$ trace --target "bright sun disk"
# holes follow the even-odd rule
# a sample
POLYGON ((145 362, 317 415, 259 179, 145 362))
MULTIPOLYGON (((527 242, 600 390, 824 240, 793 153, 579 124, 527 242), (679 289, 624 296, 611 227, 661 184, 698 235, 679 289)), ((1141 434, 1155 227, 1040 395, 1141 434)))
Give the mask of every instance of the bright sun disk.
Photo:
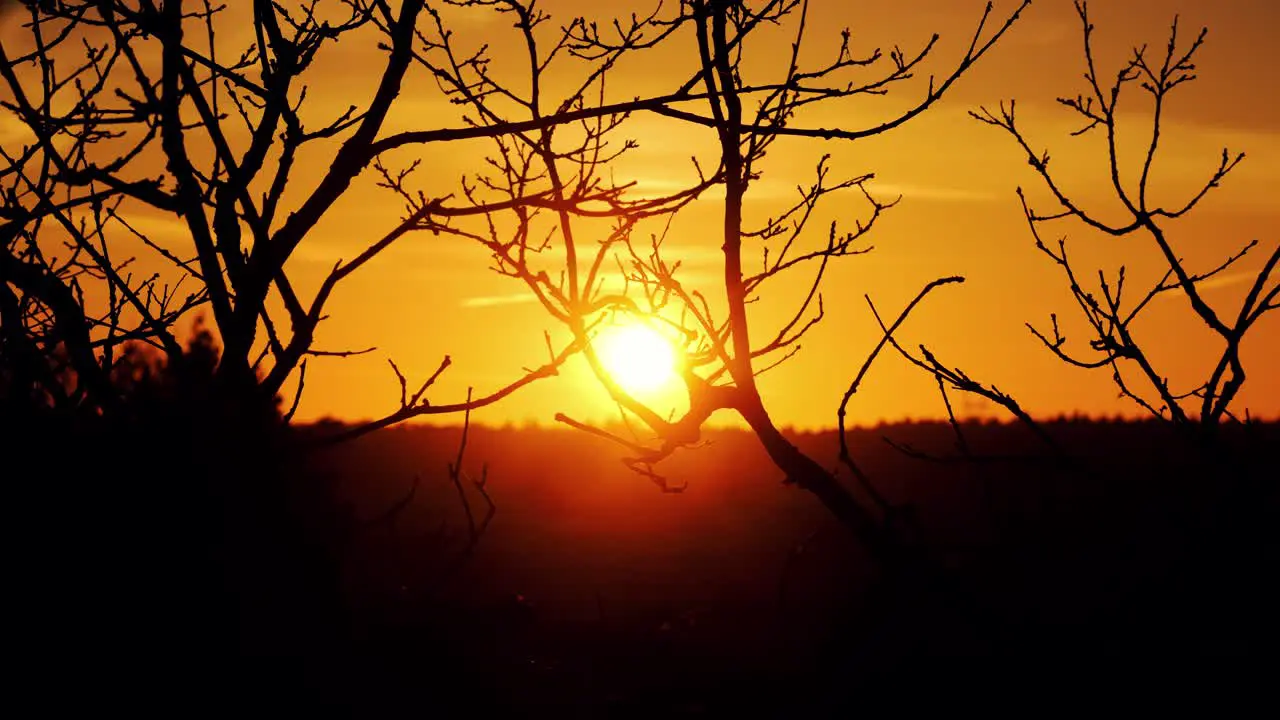
POLYGON ((605 369, 622 388, 632 394, 651 392, 661 389, 676 378, 678 362, 676 350, 668 338, 655 329, 642 323, 635 322, 627 324, 605 327, 595 339, 596 350, 605 369))

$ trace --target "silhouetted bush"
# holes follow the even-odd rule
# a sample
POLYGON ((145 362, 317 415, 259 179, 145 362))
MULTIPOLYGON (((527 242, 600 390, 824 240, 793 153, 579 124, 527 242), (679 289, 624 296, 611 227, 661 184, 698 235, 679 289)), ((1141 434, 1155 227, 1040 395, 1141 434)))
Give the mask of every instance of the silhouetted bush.
POLYGON ((21 460, 8 464, 8 482, 21 487, 22 532, 33 548, 20 576, 23 605, 41 620, 29 647, 63 675, 140 702, 190 701, 211 692, 236 705, 250 697, 274 698, 292 708, 331 698, 325 680, 336 666, 343 625, 334 558, 339 537, 328 513, 327 489, 303 474, 299 449, 281 418, 277 400, 256 397, 253 385, 241 393, 218 382, 219 347, 211 332, 198 324, 181 359, 168 361, 142 344, 126 344, 110 375, 122 401, 114 413, 82 413, 74 409, 5 402, 5 432, 21 460))

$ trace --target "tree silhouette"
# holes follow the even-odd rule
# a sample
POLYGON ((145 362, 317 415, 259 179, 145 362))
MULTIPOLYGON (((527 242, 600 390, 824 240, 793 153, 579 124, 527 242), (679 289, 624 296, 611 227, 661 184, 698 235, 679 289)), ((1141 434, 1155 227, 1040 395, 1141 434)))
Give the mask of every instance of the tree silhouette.
MULTIPOLYGON (((375 0, 345 0, 296 6, 256 1, 246 18, 228 18, 229 6, 203 2, 72 2, 11 7, 4 20, 23 26, 0 47, 1 105, 23 139, 4 148, 0 183, 5 199, 0 236, 0 310, 4 318, 4 360, 7 396, 88 415, 112 415, 121 404, 110 378, 118 351, 128 342, 146 342, 178 364, 184 360, 177 325, 197 310, 206 310, 221 348, 215 374, 218 398, 232 415, 274 407, 285 382, 294 381, 301 396, 307 358, 371 352, 315 348, 314 335, 338 286, 404 235, 417 219, 400 219, 353 259, 335 265, 309 302, 297 293, 287 264, 356 179, 391 149, 513 132, 506 126, 389 134, 383 129, 402 95, 420 36, 438 15, 420 0, 393 5, 375 0), (307 86, 322 80, 316 59, 360 43, 381 43, 386 50, 382 73, 370 91, 334 117, 307 101, 307 86), (297 172, 299 162, 329 158, 319 178, 297 172), (45 358, 63 352, 68 373, 51 375, 45 358), (248 21, 253 33, 232 32, 237 19, 248 21)), ((467 402, 432 405, 419 396, 416 414, 443 414, 486 404, 556 370, 561 356, 495 392, 467 402)))
MULTIPOLYGON (((1036 247, 1060 269, 1087 329, 1089 353, 1071 348, 1057 314, 1051 314, 1048 330, 1027 323, 1032 335, 1066 365, 1089 370, 1109 370, 1121 397, 1128 398, 1153 417, 1193 431, 1214 452, 1217 426, 1225 419, 1241 420, 1231 408, 1247 378, 1240 348, 1262 316, 1280 306, 1280 284, 1275 282, 1280 245, 1272 250, 1255 273, 1236 266, 1262 243, 1255 238, 1213 267, 1197 270, 1187 264, 1169 230, 1174 221, 1189 215, 1246 157, 1226 150, 1205 182, 1172 206, 1156 200, 1157 158, 1170 142, 1163 136, 1169 97, 1178 87, 1197 79, 1195 59, 1208 33, 1203 28, 1189 44, 1181 41, 1176 16, 1164 52, 1153 58, 1146 46, 1136 47, 1109 84, 1102 81, 1094 58, 1094 30, 1085 1, 1073 4, 1083 27, 1086 92, 1056 100, 1084 121, 1081 128, 1071 133, 1072 138, 1101 134, 1105 140, 1104 167, 1109 182, 1105 185, 1119 203, 1124 219, 1115 222, 1079 201, 1050 169, 1049 152, 1035 150, 1016 121, 1016 102, 970 112, 973 119, 1008 132, 1042 182, 1055 209, 1045 212, 1034 210, 1021 186, 1016 192, 1036 247), (1159 297, 1185 297, 1192 314, 1222 343, 1222 350, 1205 377, 1182 387, 1158 368, 1138 327, 1159 297), (1072 221, 1087 232, 1116 240, 1145 235, 1165 269, 1157 279, 1135 292, 1122 263, 1112 274, 1105 270, 1087 271, 1069 256, 1065 236, 1052 243, 1046 240, 1047 227, 1072 221), (1122 95, 1127 98, 1136 90, 1150 97, 1150 117, 1142 120, 1149 139, 1136 161, 1127 161, 1119 137, 1122 116, 1116 111, 1122 95), (1211 304, 1203 291, 1209 281, 1243 282, 1247 289, 1234 316, 1219 303, 1211 304)), ((976 395, 1002 408, 1037 435, 1057 462, 1073 463, 1050 434, 1010 394, 940 360, 926 345, 908 351, 893 337, 898 325, 886 326, 870 298, 866 298, 885 335, 845 395, 840 417, 873 358, 885 344, 936 380, 956 440, 957 456, 946 457, 890 442, 907 454, 927 460, 985 460, 972 453, 954 413, 948 391, 976 395)), ((914 307, 932 287, 958 278, 931 283, 908 309, 914 307)))
POLYGON ((1247 377, 1240 353, 1242 342, 1264 314, 1280 307, 1280 286, 1274 275, 1280 256, 1279 242, 1256 272, 1244 278, 1248 289, 1237 312, 1211 303, 1203 291, 1206 282, 1222 277, 1260 245, 1253 239, 1213 268, 1193 269, 1180 254, 1170 226, 1192 212, 1246 157, 1224 149, 1217 167, 1199 189, 1180 199, 1157 200, 1155 167, 1161 150, 1170 98, 1175 91, 1197 78, 1195 61, 1208 33, 1206 28, 1186 43, 1175 17, 1164 52, 1152 52, 1145 46, 1136 48, 1109 83, 1095 61, 1093 28, 1085 1, 1074 4, 1083 27, 1086 90, 1082 93, 1057 100, 1085 123, 1072 136, 1105 135, 1106 169, 1114 195, 1123 210, 1116 220, 1075 200, 1051 169, 1049 153, 1036 151, 1016 122, 1015 103, 974 113, 975 118, 1009 133, 1052 196, 1053 210, 1035 211, 1019 187, 1018 196, 1037 248, 1061 269, 1090 334, 1087 353, 1070 347, 1054 313, 1048 330, 1027 324, 1033 334, 1062 361, 1078 368, 1110 370, 1119 392, 1153 416, 1182 425, 1196 423, 1207 431, 1233 414, 1231 408, 1247 377), (1173 380, 1158 368, 1136 327, 1158 297, 1173 293, 1185 298, 1191 311, 1220 341, 1223 349, 1206 377, 1189 385, 1173 380), (1116 240, 1137 236, 1146 238, 1167 268, 1155 283, 1134 290, 1122 264, 1113 272, 1098 268, 1094 285, 1089 282, 1090 273, 1069 256, 1066 237, 1053 242, 1045 239, 1048 226, 1071 220, 1088 230, 1116 240), (1126 161, 1120 139, 1120 101, 1136 93, 1147 96, 1150 117, 1142 121, 1148 140, 1136 168, 1126 161))
MULTIPOLYGON (((486 48, 469 49, 442 27, 424 40, 424 51, 415 57, 440 83, 452 101, 466 108, 478 134, 490 133, 494 142, 484 170, 463 182, 459 197, 430 198, 412 185, 416 164, 400 170, 380 165, 388 188, 401 195, 416 229, 463 238, 487 248, 497 273, 519 280, 582 353, 592 372, 630 422, 638 422, 646 435, 627 438, 561 414, 556 419, 624 445, 629 465, 667 490, 677 490, 654 467, 674 452, 695 445, 708 418, 721 410, 736 413, 750 426, 788 481, 812 492, 884 560, 895 563, 904 550, 886 519, 889 509, 846 487, 837 475, 790 443, 772 420, 756 387, 756 377, 798 352, 802 339, 825 315, 820 287, 832 261, 867 252, 866 235, 895 200, 878 198, 869 190, 870 173, 838 179, 828 157, 793 202, 761 220, 749 216, 744 201, 766 170, 766 157, 781 138, 851 142, 889 132, 927 111, 1005 34, 1028 4, 1020 3, 1001 21, 988 5, 964 53, 944 75, 920 83, 919 95, 906 109, 865 128, 808 125, 818 107, 833 110, 882 96, 916 78, 934 51, 937 35, 911 55, 898 48, 858 52, 848 31, 839 34, 817 63, 809 51, 809 2, 800 0, 748 3, 719 0, 689 0, 604 28, 580 19, 552 28, 548 16, 528 1, 500 0, 490 8, 512 19, 512 42, 528 50, 525 67, 506 77, 491 70, 486 48), (687 407, 669 416, 627 392, 603 365, 592 340, 602 327, 621 318, 650 324, 680 337, 687 407), (681 190, 655 195, 614 171, 638 148, 628 120, 643 111, 708 134, 709 144, 694 150, 681 190), (666 242, 677 215, 708 196, 713 187, 725 197, 714 201, 720 218, 720 286, 698 287, 684 282, 679 247, 666 242), (687 73, 648 100, 614 101, 609 82, 618 68, 659 47, 682 56, 687 73), (808 272, 807 288, 773 328, 749 317, 748 305, 785 299, 776 279, 808 272), (844 213, 856 216, 810 233, 819 205, 828 198, 847 203, 844 213), (780 63, 763 30, 785 27, 791 38, 780 63), (573 118, 575 125, 551 125, 548 117, 573 118), (548 68, 566 66, 553 84, 548 68)), ((846 447, 845 465, 859 474, 846 447)))

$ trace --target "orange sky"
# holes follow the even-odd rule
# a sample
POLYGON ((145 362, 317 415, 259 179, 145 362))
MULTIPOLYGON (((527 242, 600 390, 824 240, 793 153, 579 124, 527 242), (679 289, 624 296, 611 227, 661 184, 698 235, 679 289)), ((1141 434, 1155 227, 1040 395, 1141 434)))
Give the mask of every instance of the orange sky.
MULTIPOLYGON (((868 292, 884 313, 895 314, 925 283, 942 275, 963 274, 969 282, 937 291, 899 333, 910 344, 925 342, 944 360, 1015 395, 1034 414, 1128 412, 1133 404, 1118 399, 1107 373, 1069 369, 1051 356, 1027 331, 1023 322, 1044 323, 1056 309, 1072 336, 1073 304, 1056 268, 1034 249, 1013 190, 1024 183, 1034 200, 1044 195, 1010 138, 965 116, 976 105, 1017 97, 1020 122, 1034 143, 1052 149, 1059 174, 1081 202, 1111 208, 1097 144, 1065 137, 1078 124, 1053 98, 1083 91, 1080 30, 1070 0, 1037 0, 1021 22, 937 107, 894 133, 855 143, 808 141, 778 144, 763 179, 749 194, 747 213, 759 218, 781 209, 821 153, 831 153, 837 176, 876 172, 875 191, 904 197, 868 238, 875 252, 838 262, 825 284, 827 320, 807 337, 800 355, 760 380, 766 403, 779 424, 811 427, 833 425, 839 397, 879 334, 862 297, 868 292)), ((325 350, 377 346, 377 353, 353 359, 314 358, 298 418, 372 418, 395 410, 399 388, 385 361, 391 357, 410 377, 426 376, 449 354, 454 362, 431 397, 439 404, 495 389, 544 360, 543 330, 559 331, 516 281, 487 272, 487 253, 456 238, 411 235, 339 286, 316 337, 325 350)), ((1280 238, 1280 99, 1280 58, 1274 40, 1280 5, 1266 0, 1129 0, 1092 3, 1101 63, 1109 68, 1137 41, 1162 47, 1172 15, 1180 12, 1186 29, 1211 28, 1199 65, 1201 79, 1173 95, 1159 173, 1171 193, 1185 192, 1213 171, 1223 146, 1248 152, 1248 159, 1195 213, 1171 226, 1170 237, 1194 268, 1204 270, 1255 237, 1264 247, 1238 269, 1253 269, 1280 238)), ((984 4, 983 0, 909 0, 875 3, 816 0, 810 41, 828 48, 837 28, 849 25, 858 51, 899 44, 908 52, 935 30, 944 36, 930 69, 942 75, 958 57, 984 4)), ((366 175, 298 251, 288 269, 305 298, 338 258, 349 258, 396 224, 402 203, 366 175)), ((588 420, 610 416, 603 394, 576 361, 560 377, 539 382, 476 416, 481 422, 549 421, 558 410, 588 420)), ((708 153, 711 136, 641 115, 628 130, 642 145, 617 172, 656 189, 689 178, 689 155, 708 153)), ((931 378, 886 353, 850 408, 852 422, 938 415, 942 408, 931 378)), ((1156 360, 1179 388, 1204 375, 1211 349, 1184 300, 1169 297, 1140 328, 1156 360)), ((377 76, 381 52, 348 41, 321 60, 324 82, 313 82, 308 98, 317 117, 368 100, 377 76)), ((685 212, 672 231, 671 252, 685 259, 685 283, 705 275, 708 290, 716 288, 719 209, 712 198, 685 212)), ((1266 416, 1280 415, 1280 372, 1266 367, 1280 350, 1280 313, 1260 322, 1244 352, 1251 376, 1236 406, 1266 416)), ((610 85, 620 98, 673 87, 687 78, 695 48, 679 45, 620 70, 610 85)), ((1102 239, 1070 226, 1076 254, 1112 269, 1123 259, 1135 274, 1151 271, 1155 251, 1144 238, 1102 239)), ((392 129, 457 125, 454 110, 443 103, 433 85, 420 78, 406 86, 392 129)), ((478 171, 485 143, 460 143, 420 152, 433 177, 429 191, 445 191, 461 174, 478 171)), ((468 12, 453 28, 461 41, 492 44, 495 75, 510 67, 514 30, 480 12, 468 12)), ((862 125, 920 94, 914 85, 897 98, 848 101, 808 120, 825 125, 862 125)), ((647 8, 651 3, 546 0, 539 5, 556 18, 647 8)), ((1225 281, 1205 294, 1235 312, 1243 287, 1225 281)), ((299 192, 326 159, 319 153, 296 167, 299 192)), ((767 301, 751 310, 764 329, 782 308, 767 301)), ((753 67, 767 68, 775 54, 761 44, 753 67)), ((833 219, 843 209, 837 198, 824 211, 833 219)), ((959 404, 962 414, 986 412, 979 405, 959 404)), ((1001 0, 997 15, 1016 4, 1001 0)))

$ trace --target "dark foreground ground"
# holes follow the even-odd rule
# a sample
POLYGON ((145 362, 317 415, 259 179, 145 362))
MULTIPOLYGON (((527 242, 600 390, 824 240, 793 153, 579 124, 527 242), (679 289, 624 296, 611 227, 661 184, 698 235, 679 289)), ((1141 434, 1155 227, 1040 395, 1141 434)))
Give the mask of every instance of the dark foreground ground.
MULTIPOLYGON (((940 701, 1024 708, 1125 696, 1130 702, 1180 704, 1194 696, 1222 702, 1270 697, 1277 668, 1276 579, 1275 429, 1271 426, 1249 441, 1232 435, 1232 453, 1207 459, 1153 425, 1063 422, 1049 428, 1079 464, 1043 460, 1044 450, 1023 428, 989 425, 965 429, 972 454, 1005 459, 987 462, 931 462, 905 456, 881 437, 937 454, 955 456, 954 438, 946 424, 897 425, 858 433, 852 440, 863 465, 893 503, 907 506, 920 543, 950 568, 981 608, 967 611, 945 590, 884 581, 856 542, 806 492, 783 485, 752 437, 734 432, 711 434, 707 446, 676 458, 664 471, 687 490, 668 495, 622 466, 614 449, 582 435, 560 430, 473 430, 465 466, 477 476, 486 460, 495 519, 467 557, 466 516, 443 470, 457 448, 457 430, 403 429, 345 448, 329 467, 357 518, 375 518, 422 477, 413 499, 399 514, 369 527, 350 548, 345 572, 353 599, 372 621, 364 638, 395 666, 373 671, 391 686, 373 693, 397 706, 424 676, 457 677, 461 703, 513 712, 577 716, 707 716, 769 709, 782 717, 804 707, 823 715, 882 703, 900 709, 940 701), (1268 489, 1249 489, 1247 475, 1268 483, 1268 489)), ((835 458, 834 434, 794 437, 818 457, 835 458)), ((484 500, 471 493, 472 512, 483 514, 484 500)))
MULTIPOLYGON (((1280 649, 1276 425, 1229 428, 1222 450, 1207 454, 1156 425, 1062 421, 1047 426, 1073 460, 1051 460, 1024 428, 988 424, 964 428, 973 460, 930 461, 906 456, 881 437, 936 455, 958 453, 946 424, 908 424, 856 431, 850 439, 859 459, 921 547, 947 572, 945 585, 886 576, 813 497, 782 482, 750 435, 709 432, 707 446, 676 456, 662 471, 688 488, 672 495, 621 465, 616 448, 571 430, 471 428, 458 486, 446 471, 458 452, 460 428, 394 428, 314 456, 296 480, 311 499, 287 533, 222 489, 192 496, 180 471, 161 481, 101 476, 67 488, 61 501, 23 504, 11 550, 21 579, 13 648, 46 708, 133 708, 166 714, 582 717, 851 716, 858 712, 980 709, 1038 716, 1067 707, 1093 711, 1248 707, 1273 716, 1280 649)), ((836 437, 828 433, 792 437, 834 467, 836 437)), ((211 487, 246 487, 226 472, 211 487)))

